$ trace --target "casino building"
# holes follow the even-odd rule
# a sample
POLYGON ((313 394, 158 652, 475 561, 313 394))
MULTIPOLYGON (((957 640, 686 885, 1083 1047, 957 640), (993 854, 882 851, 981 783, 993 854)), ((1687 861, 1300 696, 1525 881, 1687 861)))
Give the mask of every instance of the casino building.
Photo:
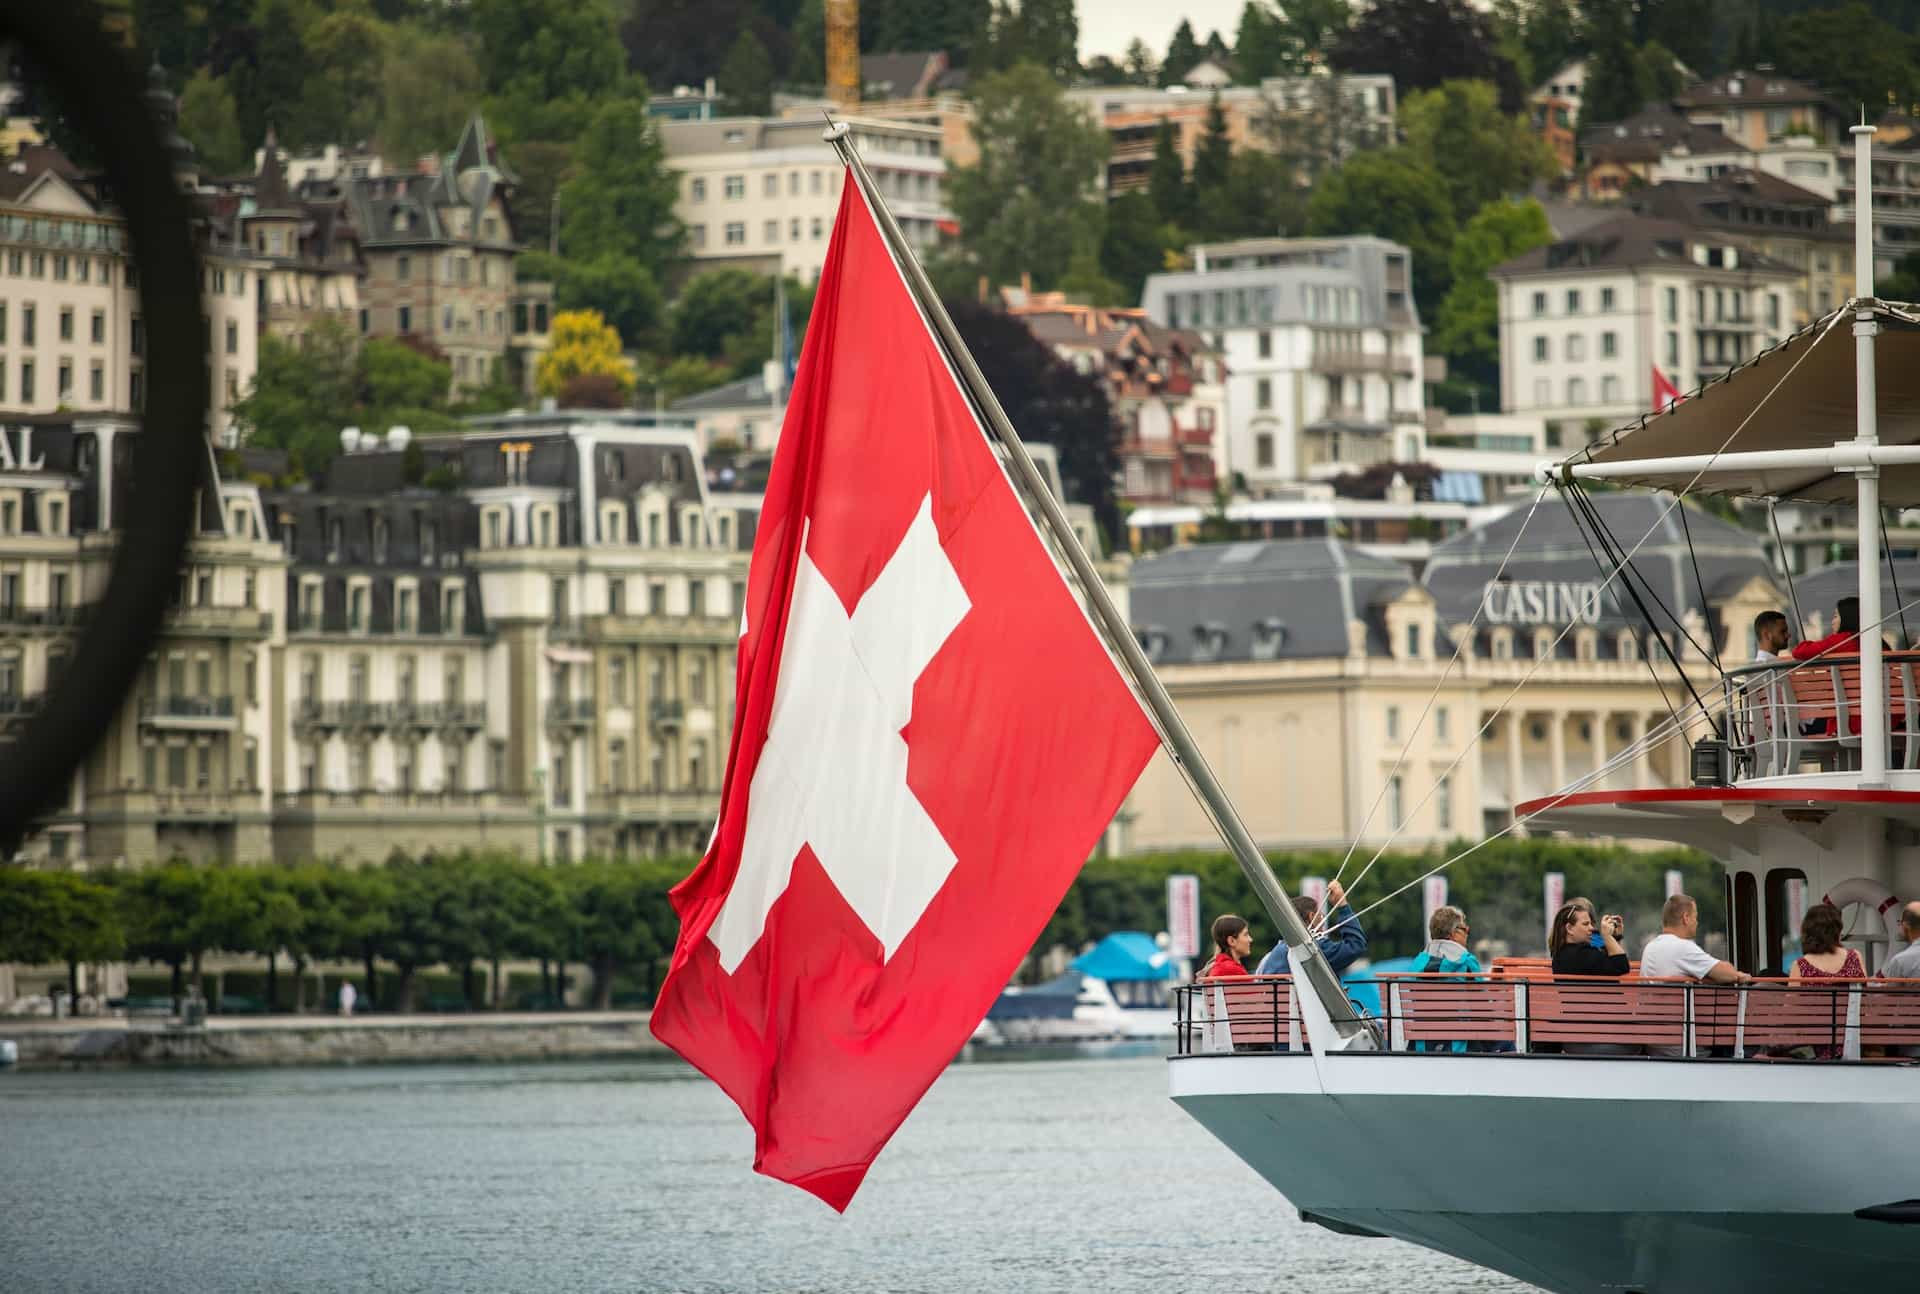
MULTIPOLYGON (((1550 496, 1527 522, 1528 504, 1435 545, 1419 581, 1398 563, 1326 537, 1180 547, 1138 560, 1131 569, 1131 624, 1257 841, 1271 847, 1345 846, 1351 839, 1416 846, 1499 830, 1511 821, 1513 807, 1600 768, 1690 700, 1688 683, 1709 698, 1720 685, 1714 654, 1729 668, 1752 659, 1751 621, 1760 610, 1789 607, 1758 536, 1694 509, 1683 520, 1661 496, 1606 494, 1591 500, 1624 551, 1641 542, 1631 561, 1661 632, 1656 636, 1617 582, 1603 589, 1600 571, 1568 505, 1550 496)), ((1211 846, 1217 838, 1176 771, 1162 754, 1147 768, 1108 838, 1115 852, 1211 846)), ((1610 770, 1594 787, 1683 783, 1689 743, 1673 738, 1610 770)))

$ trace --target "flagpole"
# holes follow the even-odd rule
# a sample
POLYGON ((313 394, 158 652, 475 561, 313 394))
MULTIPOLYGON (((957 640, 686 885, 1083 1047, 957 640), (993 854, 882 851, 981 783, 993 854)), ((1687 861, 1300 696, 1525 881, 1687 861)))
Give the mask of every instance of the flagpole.
POLYGON ((1340 982, 1225 793, 1076 536, 1061 505, 1038 470, 953 323, 881 195, 852 140, 850 124, 832 121, 824 135, 852 174, 910 290, 986 427, 1004 450, 1010 472, 1078 582, 1094 624, 1146 707, 1167 753, 1189 783, 1288 946, 1294 980, 1306 980, 1339 1039, 1332 1049, 1371 1040, 1371 1033, 1357 1017, 1340 982))

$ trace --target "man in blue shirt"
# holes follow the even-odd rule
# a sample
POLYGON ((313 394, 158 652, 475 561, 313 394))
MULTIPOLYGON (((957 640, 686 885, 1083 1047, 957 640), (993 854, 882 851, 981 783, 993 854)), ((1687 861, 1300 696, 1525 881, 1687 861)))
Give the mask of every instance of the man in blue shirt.
MULTIPOLYGON (((1336 975, 1342 974, 1367 951, 1367 940, 1345 899, 1345 892, 1337 879, 1328 885, 1328 899, 1333 908, 1328 933, 1317 941, 1320 951, 1336 975)), ((1290 974, 1289 948, 1283 939, 1259 964, 1256 974, 1290 974)), ((1311 897, 1301 894, 1292 901, 1303 922, 1311 929, 1319 916, 1319 907, 1311 897)))

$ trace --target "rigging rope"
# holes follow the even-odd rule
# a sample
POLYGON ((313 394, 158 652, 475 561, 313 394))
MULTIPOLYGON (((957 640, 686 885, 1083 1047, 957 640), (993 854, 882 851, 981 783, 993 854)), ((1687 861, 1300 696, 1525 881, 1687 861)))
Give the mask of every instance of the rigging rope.
MULTIPOLYGON (((1621 560, 1621 565, 1600 582, 1602 591, 1662 525, 1674 507, 1680 506, 1683 499, 1780 389, 1817 346, 1817 337, 1814 343, 1810 343, 1729 433, 1720 445, 1660 514, 1646 533, 1621 560)), ((1502 703, 1464 744, 1461 751, 1415 808, 1415 814, 1429 801, 1468 753, 1474 749, 1506 705, 1532 677, 1573 627, 1571 621, 1554 640, 1545 656, 1538 657, 1502 703)), ((1347 889, 1349 894, 1368 873, 1404 828, 1404 824, 1413 815, 1409 814, 1391 828, 1387 838, 1347 889)), ((1825 330, 1831 331, 1843 316, 1843 312, 1837 311, 1827 321, 1825 330)))
MULTIPOLYGON (((1604 577, 1607 567, 1586 528, 1581 523, 1581 513, 1577 504, 1569 497, 1569 505, 1575 516, 1576 526, 1595 561, 1596 567, 1604 577)), ((1645 662, 1662 701, 1671 716, 1677 720, 1677 713, 1651 655, 1643 652, 1640 658, 1645 662)), ((1649 622, 1649 633, 1658 634, 1658 630, 1649 622)))
MULTIPOLYGON (((1697 556, 1697 552, 1691 537, 1687 508, 1683 505, 1679 510, 1683 531, 1696 580, 1696 585, 1700 600, 1700 610, 1703 618, 1712 614, 1697 556)), ((1721 661, 1718 645, 1718 638, 1709 622, 1707 626, 1708 644, 1711 650, 1714 666, 1724 679, 1725 671, 1721 661)))
MULTIPOLYGON (((1899 603, 1901 599, 1896 568, 1885 523, 1885 513, 1883 508, 1878 517, 1882 548, 1885 555, 1895 602, 1899 603)), ((1912 642, 1906 623, 1903 607, 1900 616, 1903 643, 1911 646, 1912 642)))
POLYGON ((1777 559, 1780 567, 1785 573, 1789 588, 1790 600, 1794 610, 1794 621, 1793 630, 1797 634, 1803 631, 1804 620, 1797 597, 1797 589, 1791 563, 1788 558, 1778 525, 1777 518, 1776 499, 1769 497, 1767 501, 1769 519, 1775 539, 1777 559))
MULTIPOLYGON (((1465 632, 1456 636, 1454 651, 1408 735, 1392 768, 1384 779, 1361 825, 1336 871, 1334 882, 1339 882, 1386 795, 1387 791, 1404 762, 1453 669, 1461 659, 1466 643, 1473 639, 1475 630, 1486 608, 1483 597, 1476 606, 1465 632)), ((1494 583, 1500 579, 1551 486, 1542 485, 1493 576, 1494 583)))

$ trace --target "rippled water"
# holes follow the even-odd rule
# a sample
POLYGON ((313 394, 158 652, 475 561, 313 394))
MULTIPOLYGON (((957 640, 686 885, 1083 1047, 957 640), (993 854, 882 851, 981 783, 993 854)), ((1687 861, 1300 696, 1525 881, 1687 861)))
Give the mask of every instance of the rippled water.
POLYGON ((717 1089, 677 1062, 276 1070, 0 1073, 0 1290, 15 1292, 500 1291, 1282 1291, 1522 1290, 1526 1287, 1397 1242, 1341 1237, 1299 1222, 1281 1197, 1167 1100, 1162 1058, 966 1063, 949 1068, 883 1155, 845 1218, 798 1191, 751 1173, 751 1132, 717 1089))

